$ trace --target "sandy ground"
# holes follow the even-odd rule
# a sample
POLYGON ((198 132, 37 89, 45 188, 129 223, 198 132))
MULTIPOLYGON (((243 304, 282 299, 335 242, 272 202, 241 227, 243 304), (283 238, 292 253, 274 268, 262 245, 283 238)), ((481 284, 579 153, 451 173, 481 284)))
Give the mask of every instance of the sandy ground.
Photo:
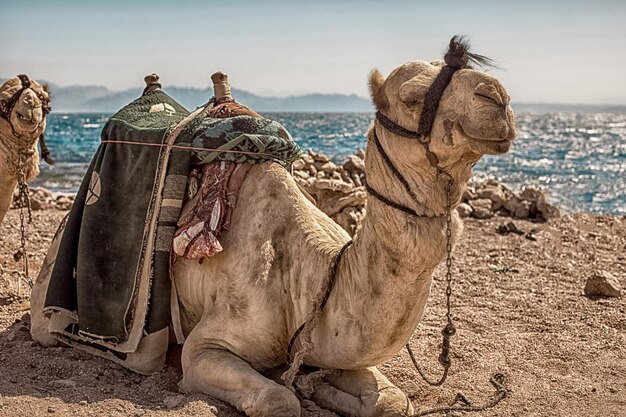
MULTIPOLYGON (((511 219, 467 220, 465 234, 456 250, 453 308, 458 330, 452 341, 453 364, 448 382, 442 388, 432 388, 423 383, 412 368, 405 350, 379 368, 410 396, 418 410, 446 404, 461 390, 472 402, 480 403, 494 392, 488 380, 493 372, 503 372, 507 377, 511 395, 494 409, 479 414, 483 416, 626 416, 626 298, 589 299, 583 295, 585 280, 596 271, 605 269, 626 285, 626 219, 575 213, 544 225, 515 221, 522 230, 538 229, 536 241, 514 234, 503 236, 496 232, 497 226, 511 219)), ((176 351, 171 352, 169 364, 161 373, 147 377, 137 375, 105 360, 68 348, 42 348, 29 339, 29 288, 24 284, 22 297, 16 296, 16 282, 21 265, 12 258, 18 247, 17 212, 13 209, 0 227, 0 416, 242 416, 229 405, 203 395, 185 396, 178 394, 176 384, 181 375, 176 351)), ((437 271, 426 314, 410 342, 428 371, 435 372, 444 310, 443 271, 440 267, 437 271)), ((36 275, 56 227, 65 212, 49 210, 35 212, 28 239, 32 275, 36 275)), ((335 416, 330 412, 313 408, 303 409, 303 416, 335 416)))

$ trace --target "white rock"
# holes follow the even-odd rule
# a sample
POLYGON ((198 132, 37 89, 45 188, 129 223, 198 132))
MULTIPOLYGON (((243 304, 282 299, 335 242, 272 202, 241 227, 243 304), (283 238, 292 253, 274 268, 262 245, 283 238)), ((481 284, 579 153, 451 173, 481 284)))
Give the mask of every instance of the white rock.
POLYGON ((365 172, 365 165, 364 160, 359 157, 355 155, 350 155, 344 163, 343 166, 344 169, 351 172, 355 172, 360 174, 365 172))
POLYGON ((294 170, 295 171, 304 169, 306 165, 305 161, 301 158, 299 158, 293 162, 292 166, 294 170))
POLYGON ((461 218, 465 218, 470 217, 473 211, 472 207, 469 204, 465 203, 460 203, 458 207, 457 206, 457 211, 459 215, 461 218))
POLYGON ((600 270, 588 278, 583 292, 588 296, 617 297, 620 297, 622 288, 617 278, 608 272, 600 270))
POLYGON ((494 214, 491 209, 492 202, 488 199, 478 199, 474 200, 470 200, 469 204, 473 210, 471 215, 476 218, 483 219, 487 219, 493 217, 494 214))
POLYGON ((168 409, 172 409, 177 407, 179 406, 185 401, 186 397, 183 395, 171 395, 167 397, 163 400, 163 402, 164 406, 168 409))
POLYGON ((63 379, 61 380, 55 380, 48 383, 50 385, 58 387, 73 388, 76 386, 76 382, 70 379, 63 379))

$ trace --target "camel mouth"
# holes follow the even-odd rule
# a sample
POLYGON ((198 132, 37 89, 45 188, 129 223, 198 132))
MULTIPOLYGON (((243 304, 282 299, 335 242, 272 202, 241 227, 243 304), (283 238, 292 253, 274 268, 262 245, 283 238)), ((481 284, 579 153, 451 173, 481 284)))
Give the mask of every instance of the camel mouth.
POLYGON ((512 139, 500 138, 479 139, 477 138, 469 137, 469 142, 470 148, 480 153, 487 154, 496 155, 503 154, 509 151, 513 140, 512 139))
POLYGON ((478 138, 468 134, 463 127, 462 123, 459 123, 459 127, 462 132, 468 139, 469 147, 474 151, 479 153, 496 155, 508 152, 514 138, 504 138, 500 137, 486 138, 478 138))
POLYGON ((22 129, 26 130, 28 133, 32 133, 36 131, 40 126, 43 121, 39 119, 33 115, 30 118, 19 111, 16 111, 17 120, 20 125, 22 129))

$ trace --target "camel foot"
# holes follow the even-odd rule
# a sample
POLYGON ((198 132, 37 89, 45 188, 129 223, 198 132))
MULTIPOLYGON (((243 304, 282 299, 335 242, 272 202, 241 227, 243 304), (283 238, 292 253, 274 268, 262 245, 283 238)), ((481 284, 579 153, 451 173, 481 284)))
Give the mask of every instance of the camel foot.
POLYGON ((300 417, 301 409, 298 399, 289 389, 266 378, 259 373, 246 362, 220 347, 208 347, 206 343, 201 343, 192 331, 183 348, 182 358, 183 378, 179 385, 180 390, 185 393, 194 392, 200 392, 230 403, 249 417, 300 417))
POLYGON ((312 396, 313 401, 322 407, 358 417, 406 417, 414 414, 414 410, 410 401, 402 391, 394 385, 374 367, 360 370, 337 370, 333 374, 326 376, 322 382, 318 383, 312 396))

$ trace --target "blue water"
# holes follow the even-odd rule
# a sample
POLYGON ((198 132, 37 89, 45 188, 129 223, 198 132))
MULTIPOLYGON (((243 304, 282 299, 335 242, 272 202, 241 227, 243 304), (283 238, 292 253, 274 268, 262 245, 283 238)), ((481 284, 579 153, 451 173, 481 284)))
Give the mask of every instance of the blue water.
MULTIPOLYGON (((504 156, 483 158, 475 167, 476 178, 494 177, 517 188, 529 185, 546 189, 553 202, 568 211, 587 211, 597 213, 626 214, 626 114, 581 113, 527 114, 517 114, 518 139, 514 143, 510 152, 504 156)), ((53 114, 49 116, 46 134, 48 144, 58 164, 52 168, 42 165, 42 174, 33 184, 59 191, 75 191, 99 143, 101 130, 109 114, 53 114)), ((348 155, 365 146, 365 135, 373 115, 366 113, 272 113, 266 115, 282 123, 303 149, 311 149, 332 155, 336 161, 341 161, 348 155)))

